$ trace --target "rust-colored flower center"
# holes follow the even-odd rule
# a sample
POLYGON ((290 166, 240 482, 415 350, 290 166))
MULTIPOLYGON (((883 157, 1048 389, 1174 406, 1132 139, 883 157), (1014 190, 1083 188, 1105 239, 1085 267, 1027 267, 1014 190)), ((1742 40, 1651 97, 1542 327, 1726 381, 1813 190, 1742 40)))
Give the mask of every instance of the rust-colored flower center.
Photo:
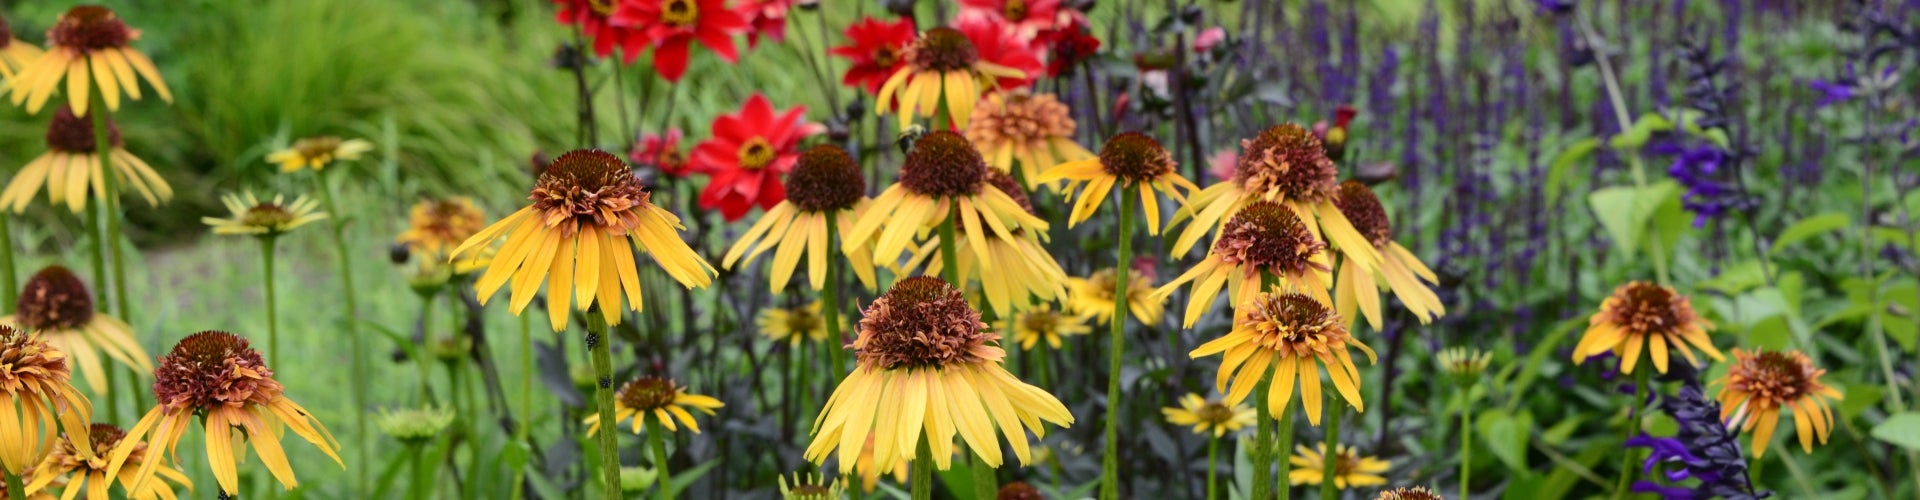
POLYGON ((586 0, 589 9, 598 15, 604 17, 612 15, 617 5, 617 0, 586 0))
POLYGON ((223 407, 238 407, 266 404, 280 397, 284 388, 272 378, 274 373, 265 363, 259 352, 251 348, 248 339, 230 333, 217 331, 204 331, 186 337, 174 346, 168 354, 160 358, 152 389, 158 403, 173 411, 187 409, 202 411, 223 407))
POLYGON ((1098 153, 1100 164, 1107 173, 1133 183, 1152 181, 1173 170, 1174 162, 1170 153, 1154 138, 1138 132, 1126 132, 1109 139, 1098 153))
MULTIPOLYGON (((113 424, 93 423, 88 428, 88 435, 92 450, 93 460, 86 459, 65 435, 58 441, 46 458, 43 466, 52 466, 59 470, 76 471, 83 475, 88 471, 102 471, 107 468, 108 458, 112 456, 112 450, 125 438, 126 432, 113 424)), ((126 461, 130 465, 144 463, 146 443, 137 443, 126 461)))
POLYGON ((111 9, 95 5, 82 5, 70 9, 60 16, 53 27, 48 32, 48 40, 53 46, 77 49, 88 52, 104 49, 124 47, 130 41, 138 37, 138 32, 127 27, 111 9))
POLYGON ((529 198, 540 222, 550 228, 557 228, 564 237, 571 237, 584 226, 594 227, 617 236, 623 235, 640 224, 640 210, 649 206, 649 194, 629 167, 615 155, 597 150, 577 150, 559 156, 540 176, 529 198))
POLYGON ((32 331, 65 330, 77 329, 88 323, 95 313, 93 300, 85 283, 76 275, 66 268, 56 265, 44 269, 33 275, 23 287, 17 308, 21 325, 32 331))
POLYGON ((1327 271, 1324 265, 1313 260, 1326 247, 1298 217, 1292 210, 1280 204, 1267 201, 1256 201, 1246 207, 1227 222, 1215 242, 1213 250, 1227 264, 1240 266, 1249 274, 1267 271, 1282 275, 1291 275, 1314 270, 1327 271))
POLYGON ((1391 242, 1391 225, 1385 209, 1375 194, 1364 184, 1357 181, 1350 180, 1340 183, 1333 203, 1361 235, 1377 248, 1383 247, 1391 242))
POLYGON ((1013 482, 1002 486, 996 494, 996 500, 1045 500, 1045 497, 1035 488, 1024 482, 1013 482))
POLYGON ((263 202, 248 208, 240 217, 241 223, 247 226, 274 229, 280 228, 296 219, 296 215, 287 207, 270 202, 263 202))
POLYGON ((925 31, 909 49, 906 55, 907 59, 921 71, 946 72, 970 69, 977 61, 979 56, 976 47, 962 32, 949 27, 938 27, 925 31))
POLYGON ((1803 397, 1818 390, 1818 377, 1825 371, 1814 367, 1810 359, 1798 352, 1772 351, 1737 357, 1736 362, 1729 370, 1728 381, 1730 389, 1752 394, 1755 401, 1762 402, 1762 408, 1796 402, 1803 397))
POLYGON ((679 27, 689 27, 697 24, 700 12, 698 6, 694 0, 667 0, 661 8, 661 19, 664 23, 679 27))
POLYGON ((1417 486, 1415 487, 1404 487, 1382 492, 1376 500, 1445 500, 1443 497, 1426 488, 1417 486))
POLYGON ((658 377, 646 376, 627 382, 616 393, 616 397, 621 404, 629 408, 644 412, 665 408, 674 403, 678 392, 674 383, 670 380, 658 377))
POLYGON ((1021 321, 1022 326, 1027 330, 1043 337, 1057 333, 1059 314, 1050 310, 1034 310, 1023 314, 1021 321))
POLYGON ((888 68, 893 66, 899 61, 901 54, 893 46, 883 45, 875 49, 872 56, 875 65, 888 68))
POLYGON ((744 142, 737 151, 740 166, 744 169, 755 170, 764 168, 773 162, 776 157, 776 152, 770 143, 763 137, 755 136, 744 142))
POLYGON ((1007 20, 1016 22, 1024 20, 1028 14, 1028 4, 1023 0, 1006 0, 1002 7, 1002 14, 1007 20))
POLYGON ((1356 451, 1348 447, 1342 446, 1337 453, 1334 454, 1336 476, 1341 477, 1347 476, 1357 470, 1361 464, 1362 460, 1356 451))
MULTIPOLYGON (((52 150, 70 153, 98 153, 93 124, 89 118, 76 117, 67 106, 58 106, 49 125, 46 135, 47 146, 52 150)), ((109 120, 107 126, 111 146, 118 148, 122 145, 122 139, 116 124, 109 120)))
POLYGON ((1215 425, 1223 425, 1233 420, 1235 413, 1232 408, 1218 401, 1208 400, 1199 410, 1195 412, 1201 421, 1215 425))
POLYGON ((4 16, 0 16, 0 49, 3 49, 9 46, 13 39, 13 34, 11 30, 10 24, 4 16))
MULTIPOLYGON (((1055 138, 1069 137, 1075 132, 1076 124, 1070 116, 1068 108, 1050 94, 1034 95, 1022 91, 1007 94, 997 102, 993 99, 981 100, 966 130, 967 138, 976 143, 991 144, 1003 142, 1025 142, 1055 138)), ((1028 145, 1032 147, 1051 147, 1047 145, 1028 145)), ((1037 168, 1050 165, 1031 165, 1037 168)))
POLYGON ((1233 180, 1241 185, 1244 190, 1269 198, 1278 196, 1317 203, 1334 197, 1337 170, 1332 160, 1327 157, 1320 140, 1306 129, 1295 124, 1284 124, 1267 129, 1254 138, 1242 140, 1243 152, 1239 159, 1233 180))
POLYGON ((291 146, 301 157, 309 159, 319 159, 330 160, 336 155, 343 142, 339 137, 329 136, 323 136, 299 139, 291 146))
POLYGON ((987 330, 978 313, 968 305, 961 291, 936 277, 919 276, 900 281, 863 311, 858 336, 853 344, 860 364, 876 368, 891 370, 904 368, 941 367, 952 364, 980 362, 987 342, 1000 338, 987 330))
POLYGON ((38 394, 51 384, 65 385, 69 383, 71 374, 65 355, 43 341, 37 336, 0 324, 0 391, 18 398, 38 394))
POLYGON ((975 194, 979 192, 989 169, 981 156, 966 138, 952 131, 942 130, 926 134, 918 140, 903 162, 899 181, 902 185, 918 194, 934 197, 965 196, 975 194))
POLYGON ((801 154, 792 172, 788 175, 786 191, 788 199, 803 210, 817 212, 849 209, 859 202, 866 189, 858 164, 844 149, 834 145, 822 144, 810 148, 801 154))
POLYGON ((1254 336, 1252 343, 1258 347, 1278 352, 1285 357, 1303 357, 1333 354, 1337 350, 1345 349, 1351 337, 1344 324, 1333 310, 1310 296, 1289 292, 1260 294, 1253 299, 1251 309, 1238 320, 1240 328, 1252 332, 1254 336))
POLYGON ((1645 282, 1631 282, 1616 289, 1613 294, 1603 305, 1603 319, 1624 329, 1631 335, 1679 334, 1694 321, 1696 317, 1688 299, 1669 288, 1645 282))

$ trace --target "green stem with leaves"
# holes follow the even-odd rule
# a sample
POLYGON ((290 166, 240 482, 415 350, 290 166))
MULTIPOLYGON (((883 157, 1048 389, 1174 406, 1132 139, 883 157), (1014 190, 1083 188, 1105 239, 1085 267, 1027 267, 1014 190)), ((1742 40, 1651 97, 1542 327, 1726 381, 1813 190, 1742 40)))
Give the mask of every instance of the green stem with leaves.
POLYGON ((601 430, 596 435, 601 458, 601 470, 605 497, 609 500, 620 500, 622 496, 617 438, 618 428, 615 418, 610 341, 607 322, 595 305, 585 313, 589 332, 585 340, 591 354, 591 364, 596 376, 595 397, 601 430))
POLYGON ((672 481, 669 463, 669 457, 665 443, 665 437, 666 431, 659 421, 652 419, 645 419, 643 415, 636 415, 636 418, 642 418, 646 420, 646 431, 648 435, 648 440, 654 462, 656 483, 655 498, 663 500, 673 498, 672 481))
MULTIPOLYGON (((1649 388, 1649 371, 1642 365, 1635 374, 1635 390, 1628 408, 1622 441, 1632 439, 1640 430, 1641 415, 1640 411, 1646 399, 1649 388)), ((1638 469, 1634 465, 1639 461, 1634 457, 1638 454, 1629 448, 1622 451, 1621 475, 1617 481, 1613 497, 1615 500, 1625 498, 1630 494, 1629 489, 1638 469)))
POLYGON ((331 226, 331 239, 336 255, 346 316, 345 326, 347 331, 352 383, 350 393, 354 408, 358 465, 354 467, 356 482, 360 490, 367 490, 368 480, 367 470, 372 463, 369 453, 371 447, 368 441, 366 390, 367 384, 365 378, 368 372, 366 365, 357 305, 357 291, 353 280, 352 265, 353 259, 345 239, 346 217, 339 210, 323 171, 316 170, 312 176, 316 189, 320 195, 331 226))
POLYGON ((1116 500, 1119 496, 1119 464, 1118 429, 1120 422, 1120 380, 1124 353, 1125 327, 1128 316, 1128 301, 1132 230, 1136 198, 1129 195, 1124 182, 1117 192, 1118 223, 1116 227, 1116 250, 1114 306, 1110 323, 1109 377, 1107 387, 1107 403, 1104 435, 1105 449, 1103 454, 1101 500, 1116 500))

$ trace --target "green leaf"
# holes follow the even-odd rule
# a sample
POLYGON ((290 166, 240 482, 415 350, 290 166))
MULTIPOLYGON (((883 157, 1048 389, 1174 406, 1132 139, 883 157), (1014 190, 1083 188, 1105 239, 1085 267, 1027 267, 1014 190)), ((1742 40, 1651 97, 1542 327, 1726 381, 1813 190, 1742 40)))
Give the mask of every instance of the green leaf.
POLYGON ((1847 214, 1839 212, 1829 212, 1807 217, 1795 222, 1780 233, 1773 243, 1769 253, 1776 256, 1782 249, 1792 246, 1802 241, 1812 237, 1846 228, 1851 224, 1850 218, 1847 214))
POLYGON ((524 441, 510 440, 503 444, 500 454, 500 461, 505 464, 507 470, 514 471, 522 469, 528 461, 530 456, 530 451, 527 445, 524 441))
POLYGON ((1838 402, 1838 412, 1843 417, 1841 421, 1850 421, 1879 404, 1883 398, 1885 390, 1881 387, 1873 384, 1857 384, 1842 388, 1834 387, 1844 394, 1845 398, 1838 402))
POLYGON ((974 498, 973 492, 974 488, 971 468, 974 464, 965 460, 954 460, 948 470, 936 470, 936 474, 940 480, 952 494, 956 498, 974 498))
POLYGON ((1649 112, 1643 115, 1628 128, 1620 134, 1613 137, 1609 143, 1612 148, 1623 150, 1637 149, 1644 145, 1655 133, 1672 130, 1674 125, 1666 118, 1658 113, 1649 112))
POLYGON ((681 471, 672 471, 672 477, 669 485, 671 489, 670 498, 677 498, 686 489, 696 482, 719 464, 719 459, 715 458, 681 471))
POLYGON ((1886 420, 1872 429, 1871 435, 1879 440, 1905 448, 1911 451, 1920 451, 1920 413, 1910 412, 1903 412, 1891 416, 1886 420))
POLYGON ((1579 429, 1579 425, 1586 419, 1578 415, 1569 415, 1568 417, 1541 433, 1541 440, 1551 446, 1559 446, 1563 444, 1579 429))
POLYGON ((1525 473, 1531 469, 1526 459, 1527 449, 1533 427, 1533 418, 1530 412, 1523 411, 1516 416, 1500 410, 1493 410, 1481 415, 1476 425, 1480 433, 1482 441, 1493 453, 1514 472, 1525 473))
POLYGON ((1746 343, 1751 346, 1769 351, 1783 350, 1791 346, 1792 336, 1791 326, 1784 315, 1773 315, 1755 323, 1750 329, 1747 336, 1746 343))
MULTIPOLYGON (((1671 201, 1677 201, 1678 185, 1670 180, 1650 185, 1643 189, 1621 186, 1598 189, 1589 195, 1589 204, 1596 217, 1612 239, 1614 246, 1631 258, 1641 247, 1653 216, 1671 201)), ((1670 221, 1663 221, 1660 228, 1664 240, 1677 240, 1677 232, 1670 221)), ((1663 241, 1666 247, 1662 251, 1672 247, 1674 241, 1663 241)))
POLYGON ((1600 144, 1598 139, 1590 137, 1573 142, 1552 160, 1548 168, 1544 189, 1545 200, 1546 206, 1554 206, 1568 182, 1567 178, 1573 165, 1584 162, 1597 150, 1600 144))

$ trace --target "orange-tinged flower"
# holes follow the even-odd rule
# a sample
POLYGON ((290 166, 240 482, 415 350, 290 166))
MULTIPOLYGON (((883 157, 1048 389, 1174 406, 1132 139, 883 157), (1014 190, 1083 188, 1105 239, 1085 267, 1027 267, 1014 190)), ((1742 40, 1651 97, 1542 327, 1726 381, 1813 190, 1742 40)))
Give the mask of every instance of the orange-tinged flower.
POLYGON ((1002 172, 1013 174, 1017 165, 1025 181, 1026 189, 1037 189, 1040 184, 1039 177, 1055 165, 1092 158, 1094 154, 1073 141, 1076 125, 1067 107, 1050 94, 1032 94, 1022 91, 989 93, 976 107, 973 119, 966 127, 965 134, 991 166, 1002 172))
POLYGON ((1806 354, 1798 351, 1748 352, 1735 347, 1732 351, 1734 361, 1726 375, 1712 383, 1722 388, 1716 398, 1722 405, 1721 419, 1726 421, 1729 428, 1737 428, 1742 432, 1753 431, 1751 447, 1756 458, 1763 456, 1781 416, 1781 409, 1785 408, 1794 421, 1798 439, 1804 451, 1810 453, 1816 438, 1822 445, 1827 442, 1835 425, 1832 404, 1842 400, 1844 395, 1819 381, 1826 370, 1817 368, 1806 354))
POLYGON ((1369 357, 1370 364, 1377 361, 1374 351, 1353 337, 1331 308, 1313 297, 1295 293, 1262 293, 1241 305, 1232 330, 1224 336, 1206 343, 1190 352, 1192 358, 1225 353, 1216 380, 1216 390, 1226 393, 1227 404, 1240 404, 1271 369, 1274 373, 1268 399, 1269 415, 1281 415, 1291 399, 1297 379, 1306 413, 1311 424, 1319 425, 1323 400, 1320 365, 1325 365, 1335 388, 1343 399, 1363 413, 1364 402, 1359 393, 1361 377, 1348 352, 1349 347, 1359 349, 1369 357))
MULTIPOLYGON (((71 499, 84 490, 86 500, 109 500, 110 486, 117 481, 128 493, 127 498, 138 500, 175 499, 174 484, 192 489, 191 479, 180 471, 165 464, 155 465, 155 472, 164 480, 148 484, 144 491, 134 491, 132 471, 111 477, 106 474, 112 451, 122 443, 126 435, 124 430, 111 424, 93 423, 87 433, 93 449, 85 454, 64 435, 51 454, 23 478, 29 491, 43 491, 48 488, 57 488, 65 492, 64 498, 71 499)), ((159 457, 150 455, 146 443, 135 443, 127 460, 128 464, 143 465, 150 459, 159 461, 159 457)))
MULTIPOLYGON (((942 104, 946 106, 955 125, 965 128, 971 119, 975 105, 985 90, 995 87, 999 78, 1027 78, 1027 72, 983 60, 973 40, 960 30, 948 27, 939 27, 924 31, 904 53, 905 64, 884 81, 877 94, 877 102, 890 102, 897 97, 899 101, 898 113, 901 131, 905 131, 912 125, 914 116, 933 117, 942 104)), ((876 113, 884 115, 890 108, 876 105, 876 113)), ((942 123, 930 128, 946 129, 948 124, 942 123)))
POLYGON ((1337 197, 1337 168, 1326 155, 1322 142, 1308 130, 1295 124, 1286 124, 1267 129, 1251 139, 1244 139, 1232 179, 1212 185, 1189 196, 1189 205, 1174 215, 1175 223, 1191 216, 1191 221, 1175 242, 1171 255, 1183 256, 1208 232, 1222 229, 1231 216, 1258 200, 1281 204, 1293 211, 1315 236, 1347 250, 1346 256, 1354 263, 1368 269, 1377 268, 1380 258, 1372 246, 1333 203, 1337 197))
POLYGON ((0 324, 0 413, 11 417, 0 421, 0 463, 8 474, 20 475, 51 452, 56 436, 62 431, 77 432, 82 455, 92 457, 92 446, 83 432, 92 416, 90 402, 70 385, 71 374, 65 354, 33 334, 0 324))
POLYGON ((1162 301, 1184 284, 1192 282, 1191 297, 1183 323, 1183 327, 1192 327, 1209 307, 1225 285, 1230 304, 1244 305, 1266 287, 1262 286, 1263 275, 1270 274, 1279 280, 1280 290, 1307 294, 1322 303, 1332 302, 1327 293, 1330 270, 1324 242, 1317 239, 1294 212, 1275 202, 1260 201, 1252 204, 1229 220, 1206 258, 1178 277, 1155 290, 1151 298, 1162 301))
POLYGON ((106 394, 109 390, 106 383, 107 368, 101 364, 100 354, 140 372, 152 371, 151 358, 135 339, 131 327, 121 320, 95 310, 95 301, 85 283, 69 270, 61 266, 50 266, 34 274, 23 286, 15 314, 0 318, 1 323, 34 332, 46 343, 68 356, 79 368, 96 394, 106 394))
POLYGON ((97 87, 109 110, 118 110, 122 94, 136 100, 142 97, 136 77, 146 81, 163 100, 171 103, 171 94, 156 67, 148 57, 128 44, 140 37, 140 31, 128 27, 110 8, 94 5, 75 6, 62 14, 48 33, 49 46, 44 54, 32 60, 10 79, 6 89, 16 106, 24 104, 29 113, 38 113, 64 80, 71 113, 77 116, 87 116, 91 90, 97 87))
POLYGON ((1695 313, 1688 298, 1667 287, 1635 281, 1620 285, 1590 318, 1590 326, 1572 352, 1572 358, 1577 366, 1590 357, 1610 351, 1621 358, 1621 373, 1632 374, 1645 351, 1659 373, 1667 373, 1670 348, 1678 351, 1695 366, 1701 365, 1689 345, 1702 350, 1715 361, 1724 359, 1720 351, 1715 348, 1705 332, 1714 325, 1695 313))
MULTIPOLYGON (((1339 185, 1334 204, 1342 214, 1365 239, 1379 259, 1379 266, 1372 268, 1360 265, 1341 265, 1335 288, 1336 303, 1342 316, 1351 321, 1357 316, 1364 315, 1370 326, 1378 331, 1382 326, 1379 293, 1390 290, 1423 325, 1445 313, 1445 306, 1426 283, 1438 283, 1437 275, 1407 249, 1391 239, 1391 226, 1385 209, 1369 187, 1359 182, 1350 180, 1339 185)), ((1346 262, 1358 261, 1351 248, 1335 245, 1346 262)))

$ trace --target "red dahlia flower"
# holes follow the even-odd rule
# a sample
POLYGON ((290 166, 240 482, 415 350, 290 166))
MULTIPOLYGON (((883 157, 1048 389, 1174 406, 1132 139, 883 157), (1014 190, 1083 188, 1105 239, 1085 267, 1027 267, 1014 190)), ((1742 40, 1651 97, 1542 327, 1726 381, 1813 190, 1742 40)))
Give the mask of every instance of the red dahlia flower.
POLYGON ((1018 70, 1027 76, 1020 78, 1001 77, 997 79, 998 88, 1003 91, 1021 88, 1032 82, 1034 76, 1043 69, 1040 54, 1029 37, 1023 37, 1008 26, 983 20, 957 22, 954 28, 964 34, 974 45, 980 61, 1018 70))
POLYGON ((787 25, 787 15, 795 0, 745 0, 738 10, 745 17, 750 27, 747 33, 749 49, 756 47, 762 35, 777 43, 784 43, 787 25))
POLYGON ((647 48, 647 39, 641 30, 615 25, 609 21, 619 0, 551 0, 560 7, 555 17, 558 23, 580 27, 584 36, 590 40, 594 51, 599 57, 609 57, 615 47, 622 49, 624 62, 630 64, 647 48))
POLYGON ((797 162, 800 138, 820 132, 820 126, 804 122, 805 108, 796 106, 778 114, 763 95, 755 93, 745 104, 740 112, 717 117, 712 123, 711 137, 693 150, 693 167, 711 177, 698 202, 703 209, 719 208, 726 220, 733 221, 743 217, 755 204, 767 210, 785 199, 785 187, 780 180, 797 162))
POLYGON ((1047 73, 1049 77, 1057 77, 1070 73, 1072 69, 1096 54, 1102 42, 1091 34, 1091 30, 1084 21, 1073 19, 1061 23, 1050 29, 1039 32, 1034 41, 1035 46, 1047 54, 1047 73))
POLYGON ((876 94, 886 80, 906 64, 904 53, 916 38, 916 30, 911 18, 902 18, 893 22, 881 21, 870 16, 848 26, 844 34, 852 44, 831 48, 831 54, 849 59, 853 63, 843 77, 842 85, 862 87, 870 94, 876 94))
POLYGON ((670 128, 665 135, 646 133, 634 144, 629 154, 629 161, 635 165, 652 167, 665 174, 677 178, 687 176, 690 164, 686 155, 681 148, 682 132, 677 128, 670 128))
POLYGON ((621 0, 611 17, 612 25, 629 27, 643 32, 645 38, 655 50, 653 65, 656 71, 669 82, 676 82, 683 75, 688 63, 691 43, 696 39, 728 63, 737 63, 738 54, 732 37, 746 32, 749 27, 747 21, 737 12, 727 7, 726 0, 621 0))
POLYGON ((985 21, 1009 27, 1024 37, 1029 37, 1041 31, 1053 28, 1067 19, 1079 19, 1081 14, 1071 9, 1062 8, 1060 0, 961 0, 957 20, 961 22, 976 21, 985 21))

